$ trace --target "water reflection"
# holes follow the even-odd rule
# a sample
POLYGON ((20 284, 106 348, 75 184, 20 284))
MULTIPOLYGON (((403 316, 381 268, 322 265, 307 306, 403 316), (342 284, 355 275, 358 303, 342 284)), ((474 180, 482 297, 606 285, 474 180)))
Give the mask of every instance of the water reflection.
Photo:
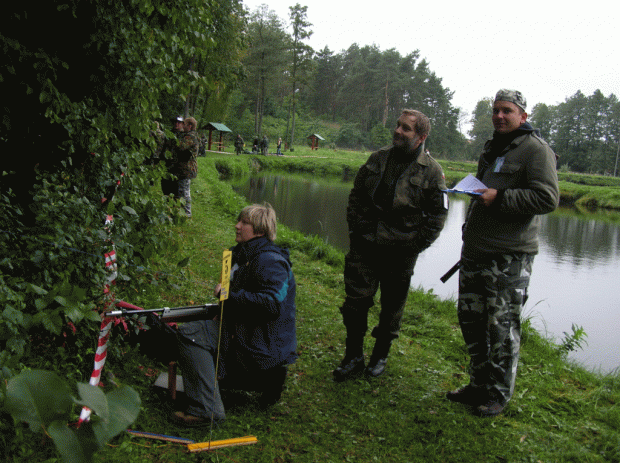
MULTIPOLYGON (((617 346, 620 339, 620 310, 617 302, 620 298, 620 286, 617 281, 620 270, 620 215, 605 215, 593 216, 561 209, 542 218, 539 255, 535 259, 532 281, 529 289, 530 297, 524 312, 541 332, 557 340, 562 339, 565 333, 571 333, 571 324, 582 325, 588 335, 585 350, 570 354, 572 359, 592 368, 608 372, 620 367, 620 350, 617 346)), ((319 236, 335 247, 346 252, 349 244, 345 214, 351 182, 297 176, 262 175, 233 182, 233 188, 252 202, 269 201, 274 207, 281 222, 293 229, 319 236)), ((469 199, 454 195, 451 199, 450 210, 445 227, 437 241, 419 257, 412 280, 412 286, 421 287, 444 298, 456 298, 458 291, 456 275, 444 285, 438 280, 459 258, 461 242, 461 229, 469 199)))
POLYGON ((561 210, 557 213, 549 216, 543 223, 542 236, 548 248, 548 252, 564 262, 571 263, 576 266, 588 266, 592 268, 598 267, 603 262, 617 261, 620 244, 618 239, 620 228, 615 224, 602 222, 592 219, 588 219, 581 216, 567 213, 561 210))
POLYGON ((309 180, 299 176, 258 176, 232 183, 235 190, 246 197, 250 202, 259 202, 268 201, 274 207, 281 222, 293 229, 298 230, 310 235, 317 235, 333 246, 341 250, 346 251, 349 245, 347 224, 345 218, 348 195, 351 188, 351 183, 342 181, 333 181, 309 180))

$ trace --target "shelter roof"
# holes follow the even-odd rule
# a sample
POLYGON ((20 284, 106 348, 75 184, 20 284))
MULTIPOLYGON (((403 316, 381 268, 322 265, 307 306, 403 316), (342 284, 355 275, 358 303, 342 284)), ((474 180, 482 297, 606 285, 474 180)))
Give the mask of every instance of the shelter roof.
POLYGON ((232 130, 230 129, 225 125, 221 123, 211 122, 210 122, 200 128, 202 129, 200 130, 216 130, 222 132, 232 132, 232 130))

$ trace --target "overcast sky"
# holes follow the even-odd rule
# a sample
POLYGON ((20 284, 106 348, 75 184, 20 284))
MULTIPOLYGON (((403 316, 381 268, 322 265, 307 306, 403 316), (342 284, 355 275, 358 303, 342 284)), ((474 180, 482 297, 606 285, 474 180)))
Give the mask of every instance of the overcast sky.
MULTIPOLYGON (((598 0, 584 2, 539 0, 534 2, 503 2, 480 0, 465 1, 385 2, 350 2, 338 0, 305 0, 298 3, 308 7, 307 17, 313 34, 308 43, 317 51, 327 46, 336 54, 354 43, 361 45, 376 45, 383 51, 394 47, 402 56, 419 49, 421 58, 426 58, 430 68, 454 94, 452 104, 471 113, 480 99, 494 96, 499 88, 512 88, 520 90, 528 101, 528 112, 538 103, 557 105, 580 90, 588 97, 598 88, 606 97, 613 93, 620 98, 620 60, 618 49, 620 42, 620 20, 613 2, 598 0)), ((292 0, 242 0, 251 12, 263 3, 267 5, 289 26, 289 7, 298 2, 292 0)))

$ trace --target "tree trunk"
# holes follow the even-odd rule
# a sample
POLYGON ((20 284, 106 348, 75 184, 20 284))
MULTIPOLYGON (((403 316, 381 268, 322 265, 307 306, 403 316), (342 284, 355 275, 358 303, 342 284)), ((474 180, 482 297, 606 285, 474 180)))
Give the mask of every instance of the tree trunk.
MULTIPOLYGON (((190 111, 190 103, 193 97, 193 93, 190 93, 187 97, 185 101, 184 114, 184 118, 185 118, 189 117, 190 111)), ((194 63, 194 57, 192 57, 190 62, 190 66, 189 68, 190 72, 193 71, 194 63)))
MULTIPOLYGON (((291 103, 289 107, 289 118, 292 112, 291 133, 290 142, 289 147, 292 149, 294 141, 295 121, 296 97, 296 81, 293 75, 292 99, 291 103)), ((288 131, 288 121, 287 123, 287 133, 288 131)), ((295 68, 293 72, 295 73, 295 68)))
POLYGON ((257 136, 260 136, 262 132, 262 124, 264 109, 264 102, 266 90, 265 89, 265 82, 266 80, 264 76, 261 77, 260 102, 258 114, 257 136))
POLYGON ((292 117, 291 130, 290 147, 292 151, 292 149, 294 141, 295 125, 295 112, 296 106, 295 101, 293 101, 292 108, 292 117))
POLYGON ((383 127, 385 127, 387 123, 389 109, 388 92, 388 85, 389 77, 387 81, 386 79, 385 92, 385 103, 384 112, 382 120, 383 127))
POLYGON ((254 128, 255 132, 254 136, 258 136, 262 127, 263 98, 263 94, 264 78, 259 76, 259 81, 257 87, 256 103, 255 114, 255 123, 254 128))
POLYGON ((288 107, 286 124, 286 128, 285 133, 283 138, 285 145, 285 150, 286 148, 288 143, 288 139, 290 124, 291 105, 289 103, 288 107))

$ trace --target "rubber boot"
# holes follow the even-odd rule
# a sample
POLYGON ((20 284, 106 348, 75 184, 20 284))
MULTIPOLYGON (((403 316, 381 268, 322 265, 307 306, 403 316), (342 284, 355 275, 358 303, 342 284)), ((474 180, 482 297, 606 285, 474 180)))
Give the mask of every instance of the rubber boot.
POLYGON ((361 332, 355 333, 348 333, 345 343, 345 356, 338 367, 333 372, 334 380, 337 382, 341 382, 356 376, 364 371, 365 365, 363 351, 363 341, 365 333, 361 332))
POLYGON ((385 339, 377 339, 368 365, 365 370, 365 375, 369 377, 377 377, 384 373, 390 348, 392 343, 392 339, 387 340, 385 339))

